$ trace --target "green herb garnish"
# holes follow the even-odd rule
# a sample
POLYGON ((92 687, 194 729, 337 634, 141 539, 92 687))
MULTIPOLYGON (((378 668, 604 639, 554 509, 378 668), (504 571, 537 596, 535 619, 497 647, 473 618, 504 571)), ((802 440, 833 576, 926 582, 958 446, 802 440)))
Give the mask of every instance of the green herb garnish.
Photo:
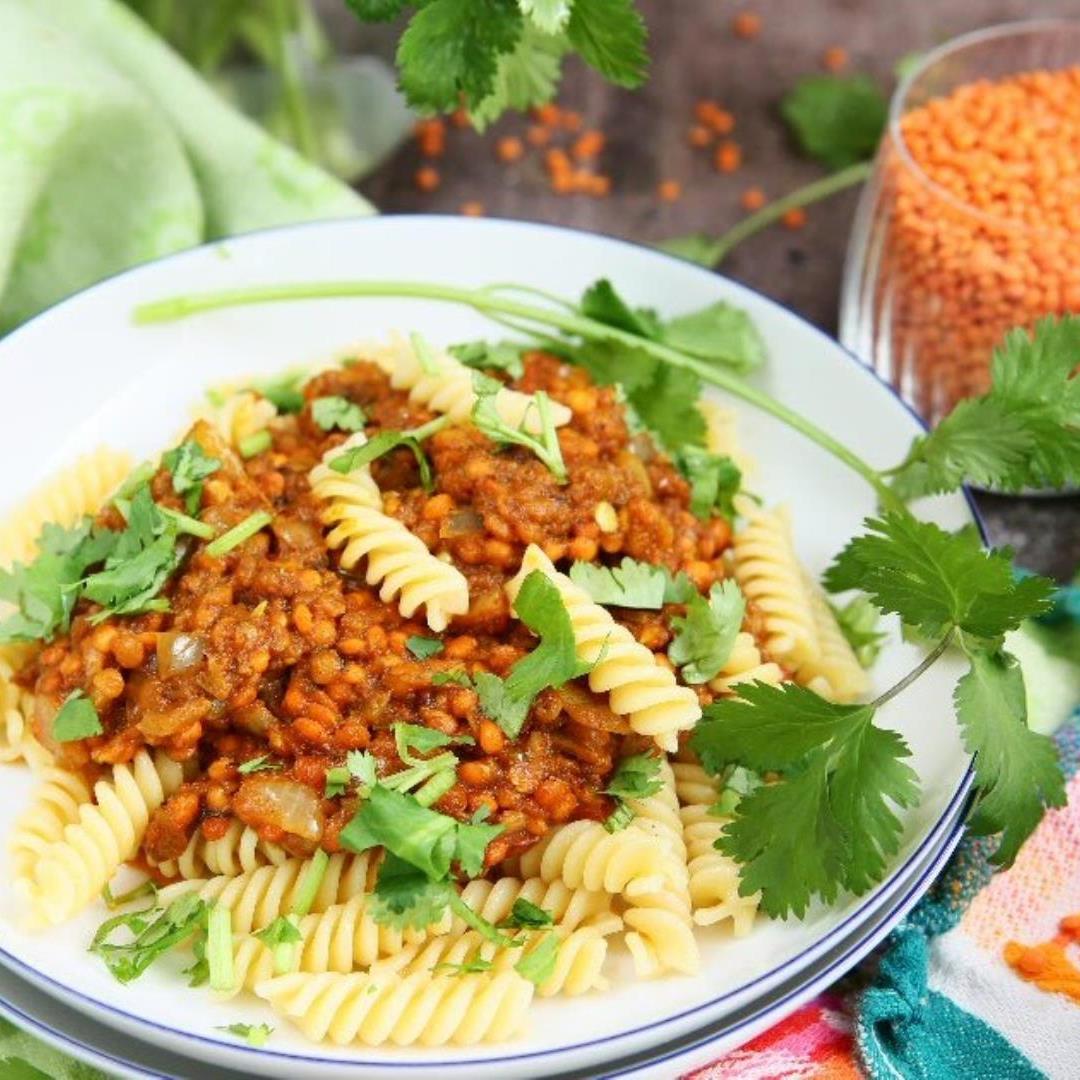
POLYGON ((206 553, 214 557, 221 557, 252 537, 272 522, 273 518, 268 511, 255 511, 243 520, 206 546, 206 553))
POLYGON ((221 468, 221 461, 207 454, 198 442, 190 439, 164 453, 162 457, 162 464, 172 475, 172 485, 175 493, 184 498, 188 514, 197 516, 201 503, 204 480, 221 468))
POLYGON ((671 623, 676 635, 668 648, 668 657, 675 666, 681 669, 681 676, 689 684, 706 683, 717 675, 729 658, 745 614, 745 599, 737 584, 731 579, 713 585, 707 598, 696 594, 688 600, 686 617, 675 617, 671 623))
POLYGON ((420 660, 425 660, 440 654, 445 646, 443 640, 416 635, 410 635, 406 640, 406 647, 413 656, 420 660))
POLYGON ((539 436, 526 431, 526 420, 516 428, 504 421, 497 410, 496 399, 502 387, 499 382, 479 372, 474 372, 473 382, 476 399, 472 412, 472 420, 477 429, 499 446, 518 445, 530 450, 551 472, 559 483, 566 483, 568 478, 555 425, 551 415, 550 400, 545 392, 537 391, 532 397, 532 402, 526 411, 526 418, 535 410, 540 428, 539 436))
POLYGON ((349 432, 356 432, 363 429, 366 419, 363 409, 345 397, 336 395, 317 398, 311 404, 311 412, 313 420, 324 432, 337 429, 349 432))
POLYGON ((97 711, 92 702, 82 690, 74 690, 65 699, 53 720, 52 729, 53 738, 58 742, 67 742, 80 740, 92 736, 102 734, 103 728, 97 711))

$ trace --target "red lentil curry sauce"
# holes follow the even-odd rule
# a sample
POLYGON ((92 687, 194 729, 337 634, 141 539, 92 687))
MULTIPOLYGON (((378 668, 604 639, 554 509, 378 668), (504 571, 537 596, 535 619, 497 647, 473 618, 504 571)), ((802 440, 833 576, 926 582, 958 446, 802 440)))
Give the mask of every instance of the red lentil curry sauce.
MULTIPOLYGON (((379 367, 365 361, 315 376, 303 389, 305 407, 270 423, 271 445, 244 461, 204 422, 188 435, 223 464, 203 485, 201 519, 220 531, 263 509, 273 515, 272 524, 218 558, 194 541, 163 591, 169 611, 91 621, 98 606, 81 600, 69 632, 44 648, 19 677, 37 696, 36 735, 67 766, 94 778, 150 745, 191 766, 188 780, 152 815, 142 850, 151 864, 178 857, 198 829, 208 841, 223 836, 234 817, 296 856, 339 849, 339 832, 356 811, 357 796, 325 797, 327 772, 354 750, 370 751, 383 777, 403 769, 392 728, 402 721, 475 740, 453 748, 459 759, 456 782, 434 808, 464 821, 483 809, 505 829, 488 847, 487 866, 522 851, 557 824, 579 818, 604 819, 614 806, 603 790, 618 758, 643 745, 582 679, 540 693, 518 738, 511 739, 483 713, 471 687, 432 680, 441 671, 506 673, 537 642, 512 615, 504 589, 528 544, 537 542, 554 561, 616 561, 624 555, 686 572, 703 592, 722 576, 731 527, 722 517, 701 521, 689 511, 689 485, 645 435, 632 435, 614 389, 594 386, 585 372, 548 355, 530 354, 514 388, 543 391, 572 410, 572 420, 558 432, 570 482, 564 485, 526 448, 499 448, 472 426, 446 427, 424 443, 434 471, 433 490, 423 490, 415 457, 405 448, 385 455, 370 466, 388 513, 399 519, 436 554, 453 562, 469 581, 470 608, 441 636, 443 650, 421 660, 406 645, 412 635, 434 638, 422 615, 407 620, 362 580, 363 564, 345 574, 327 546, 307 474, 346 435, 315 423, 310 404, 325 395, 340 395, 364 409, 367 434, 422 425, 435 416, 393 388, 379 367), (84 690, 101 718, 102 735, 56 744, 50 723, 61 702, 74 690, 84 690), (263 756, 269 768, 241 771, 241 766, 263 756)), ((613 612, 663 664, 677 605, 662 610, 613 612)), ((185 509, 164 468, 150 484, 160 506, 185 509)), ((125 524, 111 507, 98 520, 117 529, 125 524)))

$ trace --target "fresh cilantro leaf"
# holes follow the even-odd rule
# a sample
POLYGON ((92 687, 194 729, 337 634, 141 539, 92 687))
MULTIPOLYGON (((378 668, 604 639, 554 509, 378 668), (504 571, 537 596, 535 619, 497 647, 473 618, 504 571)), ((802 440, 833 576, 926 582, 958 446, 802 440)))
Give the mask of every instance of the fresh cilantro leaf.
POLYGON ((475 107, 494 90, 499 56, 513 50, 522 34, 523 20, 515 0, 429 0, 413 17, 399 42, 397 56, 401 87, 409 104, 418 109, 450 110, 457 106, 461 97, 469 107, 475 107))
POLYGON ((397 17, 408 5, 408 0, 346 0, 347 5, 355 12, 358 17, 366 21, 374 22, 389 21, 397 17))
POLYGON ((713 453, 699 446, 686 445, 679 448, 672 457, 679 470, 691 485, 690 511, 700 519, 707 519, 717 512, 730 520, 735 518, 734 498, 740 491, 742 477, 739 469, 730 457, 713 453))
POLYGON ((833 593, 852 588, 862 589, 882 611, 894 612, 929 638, 936 639, 953 626, 972 636, 993 642, 1027 618, 1047 610, 1053 594, 1053 582, 1033 576, 1017 582, 1012 572, 1011 553, 1006 550, 983 551, 974 532, 949 533, 932 523, 920 521, 905 513, 891 512, 865 522, 868 534, 853 538, 825 574, 825 585, 833 593))
POLYGON ((467 876, 476 877, 483 873, 485 866, 485 856, 488 844, 505 830, 505 826, 471 822, 457 824, 454 853, 454 861, 458 863, 467 876))
POLYGON ((542 936, 536 945, 526 950, 521 958, 515 965, 515 971, 539 987, 554 974, 561 940, 555 935, 549 933, 542 936))
POLYGON ((669 254, 710 269, 716 266, 722 256, 722 249, 715 239, 704 234, 696 233, 672 238, 655 245, 658 249, 669 254))
POLYGON ((453 886, 448 880, 433 881, 421 870, 388 851, 381 864, 371 900, 371 915, 377 923, 399 929, 427 927, 439 921, 446 909, 454 892, 453 886))
POLYGON ((248 1045, 257 1048, 264 1046, 274 1030, 273 1026, 263 1023, 253 1025, 239 1022, 224 1026, 218 1026, 218 1029, 234 1035, 245 1040, 248 1045))
POLYGON ((868 159, 873 156, 884 132, 887 120, 888 106, 886 98, 870 78, 864 75, 840 76, 821 75, 804 78, 781 100, 781 113, 803 151, 833 169, 840 169, 868 159))
POLYGON ((377 760, 370 752, 353 750, 348 752, 346 756, 346 767, 352 776, 357 779, 362 788, 369 789, 377 783, 377 760))
POLYGON ((472 745, 476 741, 469 735, 449 735, 429 727, 402 722, 393 725, 397 753, 404 763, 413 765, 422 763, 422 759, 415 758, 413 752, 424 754, 436 749, 450 745, 472 745))
POLYGON ((101 734, 103 730, 98 713, 92 701, 80 690, 74 690, 67 696, 53 719, 52 730, 53 738, 58 742, 70 742, 101 734))
POLYGON ((713 584, 707 599, 697 593, 689 599, 686 617, 675 617, 672 621, 675 636, 668 649, 668 657, 675 666, 680 668, 683 681, 692 684, 705 683, 716 676, 727 661, 742 624, 745 611, 745 599, 737 584, 732 579, 713 584))
POLYGON ((486 672, 479 672, 472 678, 472 684, 478 696, 479 705, 483 713, 496 722, 499 727, 511 738, 516 738, 523 727, 532 703, 532 697, 515 697, 508 693, 505 680, 494 674, 486 672))
POLYGON ((363 429, 366 418, 363 410, 359 405, 340 395, 319 397, 311 403, 312 420, 324 431, 337 429, 349 432, 355 432, 363 429))
POLYGON ((346 792, 351 779, 351 774, 346 766, 335 766, 328 769, 325 776, 324 799, 337 798, 346 792))
POLYGON ((198 442, 189 439, 179 445, 165 452, 162 457, 162 463, 172 476, 172 486, 175 493, 184 498, 187 513, 194 516, 198 514, 201 504, 204 480, 221 468, 220 460, 207 454, 198 442))
POLYGON ((631 0, 575 0, 565 30, 570 43, 578 50, 584 60, 616 85, 631 88, 639 87, 645 81, 648 65, 645 24, 631 0))
POLYGON ((245 761, 237 767, 237 771, 242 775, 246 775, 261 771, 276 770, 283 768, 281 763, 271 761, 268 753, 245 761))
POLYGON ((1011 493, 1026 488, 1059 488, 1080 482, 1080 381, 1072 374, 1080 363, 1080 316, 1070 315, 1060 319, 1046 318, 1037 323, 1033 335, 1022 329, 1012 330, 993 354, 991 388, 984 396, 963 400, 930 434, 917 438, 903 464, 892 472, 894 488, 904 499, 954 490, 966 482, 1011 493))
POLYGON ((733 766, 728 769, 720 791, 718 801, 708 810, 711 815, 726 817, 731 816, 743 798, 762 785, 763 781, 759 774, 741 766, 733 766))
POLYGON ((705 420, 696 406, 701 394, 702 385, 699 377, 689 369, 659 363, 655 376, 647 388, 640 389, 627 396, 644 425, 658 437, 663 446, 670 449, 704 443, 706 434, 705 420))
POLYGON ((301 388, 308 378, 308 370, 298 367, 289 370, 273 378, 255 381, 250 388, 259 393, 273 404, 280 413, 298 413, 303 409, 305 401, 301 388))
POLYGON ((622 800, 617 800, 614 810, 603 822, 604 828, 610 833, 618 833, 630 825, 635 815, 629 804, 622 800))
POLYGON ((618 293, 609 279, 599 279, 586 290, 581 299, 579 306, 581 313, 586 317, 627 332, 652 340, 660 340, 662 333, 661 324, 655 312, 644 308, 632 308, 618 293))
POLYGON ((1012 863, 1025 839, 1035 830, 1047 807, 1062 807, 1067 799, 1056 747, 1051 739, 1028 729, 1023 675, 1019 663, 1010 654, 972 650, 970 670, 958 682, 953 698, 966 749, 975 755, 976 785, 980 796, 969 826, 977 835, 1001 834, 1001 841, 991 860, 1006 867, 1012 863))
POLYGON ((422 447, 420 440, 415 433, 389 430, 378 433, 361 445, 344 451, 329 462, 329 468, 343 475, 370 463, 401 446, 411 451, 416 459, 419 468, 421 484, 425 491, 431 491, 434 486, 433 476, 430 463, 422 447))
POLYGON ((137 978, 161 955, 188 940, 199 927, 205 928, 209 907, 194 891, 180 896, 165 909, 151 907, 140 911, 113 916, 100 924, 88 951, 101 957, 111 974, 120 982, 127 983, 137 978), (129 940, 118 943, 111 941, 114 931, 128 930, 129 940))
POLYGON ((861 666, 867 668, 873 665, 887 637, 886 633, 878 629, 882 616, 881 611, 865 596, 859 595, 842 607, 830 605, 841 631, 853 650, 861 666))
POLYGON ((566 483, 568 478, 555 425, 550 413, 550 399, 543 390, 532 395, 533 403, 529 408, 535 408, 542 432, 535 436, 525 429, 525 423, 516 429, 503 420, 496 407, 496 397, 502 388, 499 382, 479 372, 474 372, 473 382, 476 399, 470 418, 476 428, 499 446, 520 445, 533 452, 552 473, 559 483, 566 483))
POLYGON ((526 899, 519 897, 513 904, 510 915, 499 924, 499 928, 508 929, 528 929, 532 930, 549 928, 554 925, 554 919, 551 913, 526 899))
POLYGON ((607 606, 615 606, 645 610, 658 610, 663 607, 671 576, 666 568, 624 557, 619 567, 609 567, 576 560, 568 573, 572 581, 587 592, 595 602, 607 606))
POLYGON ((757 683, 739 686, 738 697, 720 700, 705 708, 703 719, 691 737, 691 745, 709 772, 716 774, 734 763, 758 772, 782 771, 782 778, 744 794, 716 846, 742 864, 741 894, 763 891, 762 908, 771 916, 803 915, 814 894, 831 903, 841 887, 861 894, 882 876, 888 857, 897 851, 901 826, 893 808, 913 806, 917 798, 917 775, 903 760, 911 754, 900 735, 873 725, 873 707, 836 705, 793 683, 775 687, 757 683))
POLYGON ((441 653, 445 646, 443 640, 425 637, 420 635, 410 635, 406 640, 406 647, 413 656, 420 660, 426 660, 441 653))
POLYGON ((641 753, 624 757, 619 763, 603 792, 621 799, 644 799, 660 791, 664 784, 660 777, 661 759, 653 754, 641 753))
POLYGON ((157 885, 151 879, 147 879, 131 889, 118 895, 114 895, 108 882, 102 888, 101 896, 106 905, 110 910, 114 910, 145 896, 157 897, 158 891, 157 885))
POLYGON ((667 573, 667 579, 665 584, 664 603, 686 604, 695 596, 700 594, 697 587, 684 571, 680 571, 674 575, 667 573))
POLYGON ((765 343, 754 322, 744 310, 719 300, 699 310, 676 317, 664 324, 662 337, 665 344, 698 358, 741 373, 746 373, 761 366, 767 358, 765 343))
POLYGON ((168 601, 157 596, 180 560, 180 552, 177 548, 177 527, 174 520, 161 512, 152 498, 149 487, 145 485, 132 497, 126 529, 117 535, 102 569, 87 576, 82 583, 82 596, 101 605, 103 610, 92 617, 90 622, 98 622, 112 614, 136 614, 148 611, 168 609, 168 601))
POLYGON ((564 29, 570 16, 574 0, 519 0, 519 5, 523 13, 538 29, 548 34, 557 34, 564 29))
POLYGON ((9 570, 0 569, 0 599, 11 602, 18 609, 0 624, 0 642, 50 640, 57 632, 66 632, 79 595, 81 579, 89 567, 102 561, 115 545, 118 533, 95 526, 88 517, 70 530, 53 524, 45 525, 37 541, 38 553, 29 565, 16 564, 9 570))
POLYGON ((477 956, 461 963, 440 962, 430 968, 431 973, 439 973, 443 972, 457 976, 474 973, 479 973, 492 970, 494 964, 492 960, 477 956))
POLYGON ((454 670, 452 671, 443 671, 434 673, 431 678, 432 685, 438 686, 445 685, 455 685, 472 688, 474 683, 468 673, 463 670, 454 670))
POLYGON ((302 935, 294 920, 285 915, 280 915, 268 925, 262 929, 254 932, 254 936, 269 948, 273 948, 279 945, 297 943, 303 940, 302 935))
POLYGON ((540 31, 530 23, 526 23, 520 38, 512 51, 503 53, 499 58, 491 91, 470 109, 470 117, 476 130, 482 131, 508 109, 521 111, 548 102, 555 96, 561 73, 561 60, 567 49, 565 38, 540 31))
POLYGON ((524 373, 523 353, 527 350, 523 346, 510 342, 496 342, 475 341, 451 346, 448 351, 465 366, 480 370, 495 370, 504 371, 511 378, 520 378, 524 373))

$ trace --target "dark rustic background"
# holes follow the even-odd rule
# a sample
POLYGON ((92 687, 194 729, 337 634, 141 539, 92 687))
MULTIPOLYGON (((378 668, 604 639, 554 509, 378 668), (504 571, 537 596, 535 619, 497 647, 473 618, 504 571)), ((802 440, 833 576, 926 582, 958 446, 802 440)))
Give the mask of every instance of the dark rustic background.
MULTIPOLYGON (((549 191, 539 154, 532 152, 515 165, 500 164, 494 151, 499 135, 523 133, 527 123, 520 118, 506 119, 482 137, 470 131, 451 131, 446 155, 438 164, 443 183, 432 195, 417 192, 412 178, 422 159, 410 144, 361 187, 384 212, 458 212, 467 201, 480 201, 489 215, 552 222, 648 242, 696 230, 724 231, 742 215, 738 198, 747 187, 759 186, 772 198, 821 175, 821 168, 797 156, 775 112, 778 99, 800 76, 821 70, 825 49, 841 44, 850 56, 848 70, 867 72, 891 91, 894 64, 907 53, 925 50, 957 34, 999 22, 1042 16, 1080 16, 1080 0, 785 0, 639 0, 650 28, 653 69, 648 85, 635 93, 611 87, 574 60, 568 62, 560 103, 582 113, 587 126, 601 129, 609 139, 599 167, 614 178, 610 197, 556 196, 549 191), (736 139, 744 151, 744 167, 730 176, 715 172, 708 153, 690 148, 686 137, 695 100, 715 97, 737 117, 736 139), (760 15, 761 33, 751 41, 735 37, 730 24, 741 10, 760 15), (655 194, 658 181, 680 179, 684 193, 678 203, 661 203, 655 194)), ((796 233, 777 227, 746 242, 723 266, 724 273, 777 299, 834 333, 845 247, 856 196, 851 191, 810 209, 807 226, 796 233)), ((1068 578, 1080 563, 1080 498, 1020 499, 978 496, 994 542, 1014 545, 1024 565, 1068 578)), ((349 48, 391 57, 395 34, 385 29, 356 26, 338 0, 322 0, 336 34, 349 48)))

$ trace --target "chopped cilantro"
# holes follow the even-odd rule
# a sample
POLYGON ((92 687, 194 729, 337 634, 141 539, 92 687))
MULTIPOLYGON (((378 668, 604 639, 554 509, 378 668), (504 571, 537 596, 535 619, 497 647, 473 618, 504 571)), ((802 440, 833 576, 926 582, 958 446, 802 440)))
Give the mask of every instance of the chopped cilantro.
POLYGON ((206 553, 214 557, 221 557, 252 537, 272 522, 273 518, 268 511, 255 511, 243 520, 206 546, 206 553))
POLYGON ((449 735, 429 727, 402 722, 393 725, 396 748, 399 756, 405 764, 415 765, 424 763, 424 759, 415 758, 413 751, 423 754, 450 745, 472 745, 475 741, 470 735, 449 735))
POLYGON ((514 969, 522 976, 538 986, 544 983, 554 974, 560 946, 560 940, 556 935, 549 933, 542 936, 536 945, 526 950, 514 969))
POLYGON ((223 1026, 218 1026, 217 1030, 221 1030, 245 1040, 247 1044, 255 1048, 263 1047, 267 1042, 274 1029, 270 1024, 262 1023, 253 1025, 239 1022, 223 1026))
POLYGON ((206 926, 209 907, 194 891, 180 896, 164 909, 152 907, 111 917, 100 924, 88 950, 101 958, 112 975, 120 982, 127 983, 137 978, 160 956, 189 939, 198 928, 206 926), (115 932, 122 929, 128 931, 129 941, 116 943, 111 940, 115 932))
POLYGON ((681 668, 681 676, 688 684, 706 683, 718 674, 729 657, 745 613, 745 599, 737 584, 730 579, 713 585, 707 598, 697 594, 689 599, 686 617, 675 617, 671 623, 676 635, 668 648, 668 657, 675 666, 681 668))
POLYGON ((324 798, 335 798, 345 793, 351 780, 351 774, 347 766, 336 766, 328 769, 325 777, 324 798))
POLYGON ((491 971, 494 965, 492 960, 477 956, 460 963, 440 962, 430 968, 431 973, 446 973, 457 976, 474 973, 491 971))
POLYGON ((528 900, 520 896, 513 904, 510 915, 498 925, 501 929, 528 929, 533 930, 551 927, 554 923, 554 919, 551 913, 528 900))
POLYGON ((311 404, 311 412, 313 420, 324 432, 337 429, 349 432, 356 432, 363 429, 366 419, 363 409, 343 396, 334 395, 317 398, 311 404))
POLYGON ((659 610, 667 602, 685 603, 697 590, 683 572, 673 577, 667 568, 624 557, 618 567, 608 567, 579 561, 572 564, 569 577, 599 604, 646 610, 659 610))
POLYGON ((408 432, 394 431, 382 431, 368 439, 364 444, 350 448, 331 460, 328 466, 336 472, 347 474, 374 461, 395 449, 402 448, 410 450, 416 459, 419 468, 421 484, 425 491, 433 491, 434 481, 430 463, 421 445, 423 439, 444 427, 448 421, 446 417, 439 417, 428 424, 408 432))
POLYGON ((299 413, 304 405, 304 397, 301 387, 307 381, 308 371, 303 368, 293 368, 274 378, 254 381, 250 387, 271 402, 280 413, 299 413))
POLYGON ((643 753, 627 756, 620 761, 604 792, 617 800, 615 809, 604 823, 606 829, 610 832, 618 832, 625 828, 635 816, 626 799, 640 800, 657 793, 664 786, 660 777, 661 759, 655 755, 643 753))
POLYGON ((234 984, 234 971, 232 939, 232 911, 222 904, 214 903, 208 913, 206 956, 210 989, 221 992, 232 991, 234 984))
POLYGON ((240 774, 245 775, 261 771, 272 770, 277 770, 283 768, 283 764, 271 761, 268 753, 246 761, 238 766, 237 770, 240 774))
POLYGON ((439 639, 426 637, 419 635, 411 635, 405 640, 406 647, 413 656, 420 660, 426 660, 441 653, 446 645, 439 639))
POLYGON ((254 457, 270 448, 272 444, 272 438, 268 429, 262 429, 239 439, 238 449, 242 457, 246 460, 254 457))
POLYGON ((346 756, 346 766, 352 776, 357 779, 363 789, 371 788, 377 781, 377 762, 374 755, 366 751, 353 750, 348 752, 346 756))
POLYGON ((294 921, 285 915, 280 915, 262 929, 254 932, 254 936, 264 943, 267 947, 272 948, 282 944, 294 944, 302 941, 302 936, 298 927, 294 921))
POLYGON ((676 466, 691 485, 690 511, 699 519, 707 519, 718 512, 731 521, 735 518, 734 497, 739 493, 742 477, 739 469, 730 457, 716 454, 695 445, 684 445, 673 454, 676 466))
POLYGON ((166 451, 162 458, 163 465, 171 473, 173 490, 178 495, 183 497, 188 514, 197 515, 201 505, 203 481, 221 468, 221 461, 207 454, 198 442, 189 439, 178 446, 166 451))
POLYGON ((479 372, 473 372, 473 382, 476 399, 472 412, 472 420, 477 429, 499 446, 518 445, 532 451, 551 472, 559 483, 567 483, 568 477, 556 428, 550 412, 550 399, 543 390, 532 395, 532 403, 527 411, 535 409, 541 429, 539 436, 527 432, 524 418, 520 427, 515 428, 503 420, 497 409, 496 398, 502 387, 499 382, 479 372))
POLYGON ((520 378, 524 373, 523 354, 526 350, 523 346, 508 342, 487 343, 482 340, 450 346, 449 352, 464 365, 479 370, 494 370, 503 371, 511 378, 520 378))
POLYGON ((101 734, 103 730, 97 710, 90 699, 80 690, 74 690, 65 699, 53 720, 52 731, 53 738, 58 742, 70 742, 101 734))

